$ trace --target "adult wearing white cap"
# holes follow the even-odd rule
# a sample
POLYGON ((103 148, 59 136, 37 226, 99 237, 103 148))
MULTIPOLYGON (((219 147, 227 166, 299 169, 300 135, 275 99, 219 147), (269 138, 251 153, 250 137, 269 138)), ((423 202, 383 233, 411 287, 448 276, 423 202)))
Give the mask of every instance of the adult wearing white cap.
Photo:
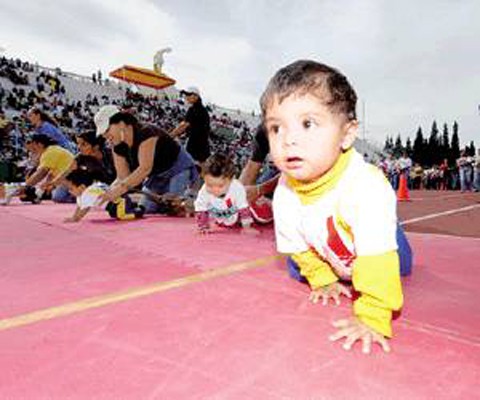
MULTIPOLYGON (((100 108, 94 118, 97 129, 97 135, 103 135, 112 149, 116 175, 116 179, 103 197, 103 201, 113 201, 131 189, 141 185, 143 191, 159 194, 170 193, 181 195, 199 178, 193 159, 183 150, 179 144, 160 128, 149 124, 140 124, 134 115, 120 110, 117 106, 108 105, 100 108)), ((144 196, 141 203, 146 209, 146 213, 154 213, 158 211, 158 205, 144 196)))
POLYGON ((201 166, 210 155, 209 137, 210 133, 210 117, 207 110, 203 105, 199 89, 195 87, 190 87, 180 92, 191 106, 188 110, 184 120, 173 130, 169 133, 173 137, 178 137, 184 134, 188 135, 188 141, 186 147, 187 152, 192 156, 195 162, 201 166))

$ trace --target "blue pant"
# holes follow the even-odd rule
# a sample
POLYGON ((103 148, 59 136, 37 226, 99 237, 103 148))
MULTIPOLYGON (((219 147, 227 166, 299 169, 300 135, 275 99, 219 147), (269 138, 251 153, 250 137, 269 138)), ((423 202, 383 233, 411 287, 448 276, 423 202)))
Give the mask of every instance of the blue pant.
MULTIPOLYGON (((398 249, 397 251, 399 256, 400 264, 400 276, 407 276, 411 274, 412 268, 413 257, 411 248, 404 232, 400 225, 398 225, 396 234, 398 249)), ((292 258, 288 256, 287 261, 287 266, 289 274, 292 278, 299 281, 303 283, 307 283, 306 278, 300 274, 300 270, 298 266, 292 258)))
POLYGON ((472 169, 468 167, 460 167, 459 170, 460 184, 461 192, 471 190, 472 184, 472 169))
MULTIPOLYGON (((181 149, 177 159, 173 166, 168 170, 156 175, 149 177, 143 186, 142 190, 149 193, 158 194, 172 193, 180 195, 184 195, 187 190, 198 180, 199 175, 192 157, 182 149, 181 149)), ((144 195, 140 203, 145 209, 145 213, 155 213, 159 211, 159 206, 152 200, 145 196, 144 195)))
POLYGON ((474 171, 474 188, 476 191, 480 191, 480 169, 476 168, 474 171))
POLYGON ((73 196, 65 186, 61 185, 55 188, 52 192, 52 201, 56 203, 75 203, 76 201, 75 197, 73 196))

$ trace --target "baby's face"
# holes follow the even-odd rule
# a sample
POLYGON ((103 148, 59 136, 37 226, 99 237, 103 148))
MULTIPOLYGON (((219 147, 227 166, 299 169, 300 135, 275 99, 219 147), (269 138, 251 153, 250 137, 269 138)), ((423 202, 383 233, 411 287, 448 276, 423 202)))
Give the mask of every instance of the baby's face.
POLYGON ((292 94, 279 103, 277 98, 273 99, 265 115, 265 123, 270 146, 270 154, 278 169, 291 177, 304 182, 309 182, 319 178, 331 169, 342 152, 342 148, 348 148, 353 141, 352 134, 352 124, 340 116, 331 112, 319 99, 311 95, 302 95, 292 94))
POLYGON ((222 177, 215 177, 211 175, 207 174, 204 177, 206 189, 209 193, 216 197, 221 197, 227 193, 230 186, 231 180, 230 178, 222 177))

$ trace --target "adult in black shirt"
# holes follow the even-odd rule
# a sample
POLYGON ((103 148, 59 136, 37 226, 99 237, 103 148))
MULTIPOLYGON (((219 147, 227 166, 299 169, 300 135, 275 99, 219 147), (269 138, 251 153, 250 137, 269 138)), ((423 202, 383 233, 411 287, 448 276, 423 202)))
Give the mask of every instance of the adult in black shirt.
MULTIPOLYGON (((153 125, 140 124, 132 114, 120 111, 116 106, 103 106, 95 116, 98 135, 103 135, 112 148, 116 175, 116 179, 109 189, 103 196, 103 201, 112 201, 131 189, 143 183, 142 190, 156 194, 172 193, 181 195, 199 178, 193 159, 182 149, 180 145, 163 130, 153 125)), ((145 207, 147 213, 155 213, 158 209, 157 205, 145 195, 141 202, 145 207)))
POLYGON ((207 110, 203 104, 202 101, 199 90, 195 87, 191 87, 180 92, 185 95, 187 102, 191 105, 187 112, 185 119, 175 129, 170 132, 170 135, 175 138, 186 133, 188 140, 186 147, 187 151, 199 165, 203 164, 210 154, 209 138, 210 132, 210 117, 207 110))
POLYGON ((263 196, 272 194, 278 182, 280 175, 278 170, 273 165, 268 167, 261 176, 259 176, 263 165, 270 151, 268 139, 264 126, 261 123, 257 128, 252 144, 252 155, 243 169, 240 178, 240 180, 245 186, 249 203, 252 203, 260 197, 263 196))

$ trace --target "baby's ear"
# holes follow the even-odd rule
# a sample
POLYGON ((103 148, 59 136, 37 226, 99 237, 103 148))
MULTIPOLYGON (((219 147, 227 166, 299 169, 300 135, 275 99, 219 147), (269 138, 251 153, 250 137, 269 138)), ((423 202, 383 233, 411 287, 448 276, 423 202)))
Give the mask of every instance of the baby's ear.
POLYGON ((358 125, 359 125, 357 120, 352 120, 354 121, 348 121, 345 125, 344 131, 345 129, 345 131, 343 139, 341 144, 342 150, 347 150, 352 147, 355 140, 357 136, 358 130, 358 125))

